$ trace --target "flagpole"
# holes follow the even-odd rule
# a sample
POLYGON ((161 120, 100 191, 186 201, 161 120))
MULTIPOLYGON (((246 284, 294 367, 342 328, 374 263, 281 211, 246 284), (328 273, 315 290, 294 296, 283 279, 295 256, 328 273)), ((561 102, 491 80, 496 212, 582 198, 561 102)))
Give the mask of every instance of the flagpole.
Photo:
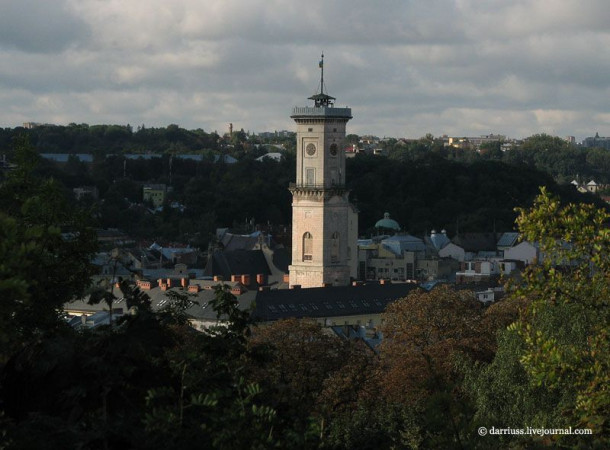
POLYGON ((324 60, 324 55, 322 52, 320 64, 321 72, 321 84, 320 86, 321 90, 321 94, 324 94, 324 90, 323 92, 324 86, 323 76, 324 74, 324 68, 323 64, 324 60))

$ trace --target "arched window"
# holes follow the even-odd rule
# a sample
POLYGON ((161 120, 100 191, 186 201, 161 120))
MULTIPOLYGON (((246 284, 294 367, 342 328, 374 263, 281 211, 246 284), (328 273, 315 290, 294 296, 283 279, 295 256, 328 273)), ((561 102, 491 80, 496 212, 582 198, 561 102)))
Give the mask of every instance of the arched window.
POLYGON ((330 250, 331 258, 331 263, 335 263, 339 262, 340 246, 340 239, 339 234, 338 232, 334 232, 331 237, 331 252, 330 250))
POLYGON ((313 238, 311 233, 307 232, 303 234, 302 251, 302 261, 311 261, 313 258, 313 238))

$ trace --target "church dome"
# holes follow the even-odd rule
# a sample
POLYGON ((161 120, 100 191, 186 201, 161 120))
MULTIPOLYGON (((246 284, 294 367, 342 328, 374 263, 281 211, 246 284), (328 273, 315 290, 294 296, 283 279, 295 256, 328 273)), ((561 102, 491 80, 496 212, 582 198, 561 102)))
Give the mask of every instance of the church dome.
POLYGON ((391 216, 390 215, 387 211, 384 215, 384 218, 376 222, 375 227, 376 228, 381 228, 399 231, 400 229, 399 223, 389 217, 391 216))

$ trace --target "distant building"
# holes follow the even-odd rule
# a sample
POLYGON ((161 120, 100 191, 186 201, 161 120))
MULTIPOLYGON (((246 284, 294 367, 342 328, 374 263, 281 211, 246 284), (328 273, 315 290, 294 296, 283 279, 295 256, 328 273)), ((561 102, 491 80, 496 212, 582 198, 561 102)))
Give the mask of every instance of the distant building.
POLYGON ((586 192, 597 194, 600 190, 606 189, 607 185, 598 184, 595 180, 591 180, 586 183, 580 183, 576 180, 573 180, 571 183, 579 192, 584 193, 588 193, 586 192))
POLYGON ((379 280, 383 279, 397 281, 426 281, 436 279, 452 279, 459 266, 459 262, 449 257, 440 257, 436 245, 440 247, 446 245, 450 242, 444 233, 433 233, 430 237, 426 236, 424 240, 407 234, 391 236, 379 236, 369 239, 358 241, 358 253, 359 263, 358 278, 362 280, 379 280))
POLYGON ((43 126, 55 126, 52 124, 47 123, 29 122, 24 122, 22 126, 27 129, 32 129, 43 126))
POLYGON ((164 184, 148 184, 143 186, 143 201, 152 203, 153 207, 157 208, 163 205, 165 201, 167 190, 167 186, 164 184))
POLYGON ((476 137, 448 137, 446 141, 448 146, 463 149, 473 149, 478 151, 483 144, 495 142, 499 142, 504 143, 506 140, 506 136, 502 135, 488 134, 490 135, 483 135, 476 137))
POLYGON ((134 244, 136 242, 124 232, 115 228, 110 228, 108 229, 96 229, 97 236, 97 240, 101 247, 108 248, 121 247, 134 244))
POLYGON ((282 153, 276 152, 269 152, 255 159, 258 161, 262 161, 266 159, 270 159, 275 161, 277 162, 281 161, 284 156, 282 153))
POLYGON ((77 200, 81 200, 82 198, 89 197, 92 199, 97 199, 99 195, 98 187, 94 186, 82 186, 73 189, 73 192, 77 200))
POLYGON ((582 146, 588 148, 597 148, 610 149, 610 137, 600 137, 598 133, 593 137, 588 137, 583 140, 582 146))
POLYGON ((383 281, 379 283, 371 283, 361 284, 355 281, 351 286, 320 288, 280 290, 261 290, 256 297, 256 308, 253 313, 254 317, 265 322, 288 318, 311 318, 316 320, 320 325, 328 327, 361 325, 368 328, 379 327, 382 322, 381 316, 390 303, 406 296, 411 292, 418 289, 417 285, 405 283, 391 283, 383 281))

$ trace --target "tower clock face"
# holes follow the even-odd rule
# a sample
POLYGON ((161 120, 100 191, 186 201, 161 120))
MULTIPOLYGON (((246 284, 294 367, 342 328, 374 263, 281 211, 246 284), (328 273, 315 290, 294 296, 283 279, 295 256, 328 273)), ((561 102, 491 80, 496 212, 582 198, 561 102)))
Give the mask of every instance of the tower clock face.
POLYGON ((337 144, 334 143, 330 145, 330 147, 329 151, 332 156, 336 156, 337 154, 337 144))
POLYGON ((306 151, 307 155, 312 156, 316 153, 316 147, 313 143, 309 143, 306 147, 306 151))

